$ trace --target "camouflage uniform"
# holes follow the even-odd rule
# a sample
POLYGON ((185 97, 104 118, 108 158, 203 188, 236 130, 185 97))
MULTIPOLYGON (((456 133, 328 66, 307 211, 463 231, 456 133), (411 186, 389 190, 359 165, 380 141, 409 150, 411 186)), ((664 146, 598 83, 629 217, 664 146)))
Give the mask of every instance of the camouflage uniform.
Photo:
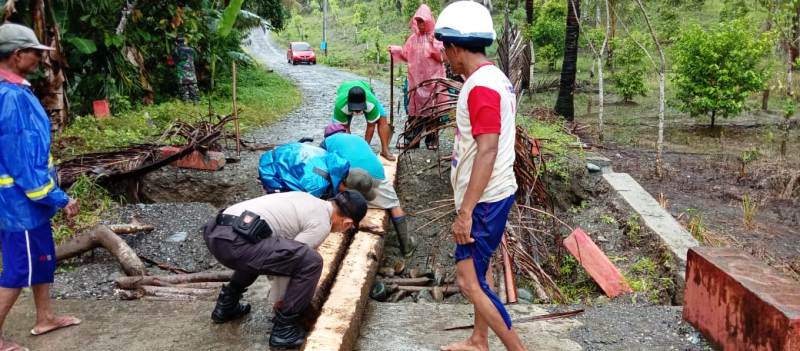
POLYGON ((184 41, 179 39, 178 42, 175 53, 178 78, 181 86, 181 99, 184 101, 191 101, 195 103, 199 103, 199 96, 194 62, 196 54, 193 49, 186 45, 184 41))

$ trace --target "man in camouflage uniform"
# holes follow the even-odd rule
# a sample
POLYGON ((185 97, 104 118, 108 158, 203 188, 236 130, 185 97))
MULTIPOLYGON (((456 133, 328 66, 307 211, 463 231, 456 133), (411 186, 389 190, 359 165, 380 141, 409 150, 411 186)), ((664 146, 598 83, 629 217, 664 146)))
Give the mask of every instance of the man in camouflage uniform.
POLYGON ((181 99, 184 101, 191 101, 195 103, 199 102, 198 88, 194 62, 196 54, 192 48, 186 45, 184 37, 178 37, 176 40, 176 47, 174 56, 176 60, 177 71, 179 82, 181 86, 181 99))

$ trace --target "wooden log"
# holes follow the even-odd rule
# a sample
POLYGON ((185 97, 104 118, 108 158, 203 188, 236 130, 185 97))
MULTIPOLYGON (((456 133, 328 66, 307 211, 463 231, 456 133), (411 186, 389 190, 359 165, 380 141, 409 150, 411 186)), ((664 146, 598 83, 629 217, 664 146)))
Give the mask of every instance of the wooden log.
POLYGON ((176 284, 172 287, 188 288, 211 289, 215 289, 220 288, 226 283, 222 282, 194 282, 192 283, 176 284))
POLYGON ((166 302, 183 301, 196 301, 197 297, 189 295, 166 295, 164 296, 145 296, 141 298, 141 300, 148 301, 162 301, 166 302))
POLYGON ((117 234, 129 234, 143 232, 149 232, 154 230, 154 226, 152 225, 137 223, 132 223, 128 224, 120 224, 108 225, 110 230, 117 234))
POLYGON ((202 282, 225 282, 229 281, 234 271, 217 271, 215 272, 206 272, 189 274, 185 274, 162 276, 136 276, 120 277, 115 280, 117 287, 123 289, 134 289, 141 285, 162 286, 173 286, 179 284, 202 282))
POLYGON ((77 256, 84 252, 100 246, 104 248, 116 258, 125 274, 129 276, 146 275, 146 270, 144 265, 135 252, 116 234, 107 226, 103 225, 98 225, 85 232, 81 233, 71 238, 56 248, 56 256, 57 260, 62 260, 77 256))
POLYGON ((394 278, 382 279, 381 281, 388 285, 389 284, 396 284, 400 286, 425 286, 430 284, 434 281, 427 277, 422 277, 418 278, 394 278))
POLYGON ((160 296, 181 295, 202 296, 206 296, 216 294, 216 291, 212 289, 192 288, 182 287, 172 287, 152 286, 145 285, 138 287, 144 292, 145 296, 160 296))
POLYGON ((115 291, 115 295, 119 297, 122 300, 133 300, 140 299, 144 296, 144 292, 140 290, 132 290, 116 289, 115 291))
POLYGON ((373 234, 359 231, 354 238, 343 261, 329 296, 322 309, 321 314, 307 338, 303 350, 308 351, 338 351, 351 350, 358 336, 361 322, 371 286, 380 263, 383 247, 383 237, 373 234))

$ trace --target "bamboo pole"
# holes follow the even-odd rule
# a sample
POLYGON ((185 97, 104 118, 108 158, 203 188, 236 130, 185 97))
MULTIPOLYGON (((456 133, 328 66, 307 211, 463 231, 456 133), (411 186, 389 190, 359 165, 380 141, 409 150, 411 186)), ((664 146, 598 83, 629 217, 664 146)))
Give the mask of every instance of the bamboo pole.
POLYGON ((517 291, 516 283, 513 270, 513 264, 512 259, 509 253, 507 241, 504 235, 501 242, 501 249, 503 264, 504 278, 506 297, 506 303, 513 304, 518 302, 517 291))
POLYGON ((232 64, 232 94, 233 112, 235 128, 237 157, 239 157, 241 149, 240 135, 239 120, 237 104, 237 67, 235 61, 232 64))

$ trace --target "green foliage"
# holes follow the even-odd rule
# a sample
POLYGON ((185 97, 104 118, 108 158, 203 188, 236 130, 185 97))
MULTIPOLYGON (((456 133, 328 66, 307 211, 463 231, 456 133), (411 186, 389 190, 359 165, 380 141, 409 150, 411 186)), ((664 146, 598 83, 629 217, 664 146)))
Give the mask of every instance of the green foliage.
MULTIPOLYGON (((81 153, 102 151, 137 143, 155 142, 166 127, 177 119, 192 123, 207 119, 208 106, 204 104, 197 105, 178 101, 170 101, 119 114, 104 120, 97 119, 92 116, 77 117, 74 121, 58 138, 70 141, 65 148, 57 150, 59 158, 66 159, 81 153)), ((260 126, 281 116, 296 106, 300 100, 299 92, 290 82, 274 73, 268 73, 260 68, 255 67, 239 70, 237 96, 240 113, 240 128, 244 131, 260 126)), ((229 113, 232 85, 231 78, 226 78, 217 83, 217 90, 212 101, 212 108, 225 114, 229 113)))
POLYGON ((641 226, 639 217, 636 215, 632 215, 624 222, 624 232, 627 236, 628 240, 632 245, 637 246, 640 244, 642 237, 641 226))
POLYGON ((788 120, 789 119, 793 116, 796 111, 797 107, 795 103, 795 102, 790 100, 785 103, 784 106, 783 110, 784 114, 784 118, 788 120))
POLYGON ((224 10, 222 14, 222 19, 217 30, 218 35, 223 38, 228 36, 233 28, 233 26, 240 11, 242 6, 243 0, 231 0, 228 5, 224 10))
POLYGON ((687 228, 692 235, 700 244, 704 244, 706 240, 707 231, 702 214, 698 210, 690 208, 686 210, 689 217, 688 221, 687 228))
POLYGON ((551 0, 546 0, 539 10, 537 9, 533 24, 529 29, 527 35, 533 41, 536 52, 537 60, 541 60, 547 63, 550 69, 554 69, 556 62, 560 59, 564 49, 565 42, 566 20, 567 10, 565 1, 551 0))
POLYGON ((607 215, 602 215, 600 218, 601 222, 602 222, 606 224, 611 225, 616 223, 616 221, 613 216, 607 215))
POLYGON ((697 25, 691 26, 681 33, 675 45, 673 58, 675 63, 673 80, 677 92, 676 96, 681 110, 695 116, 710 116, 713 126, 716 114, 725 117, 739 114, 745 107, 745 100, 750 94, 763 88, 768 75, 761 63, 768 53, 772 41, 770 35, 756 34, 756 30, 743 21, 734 21, 717 24, 706 30, 697 25))
POLYGON ((660 277, 660 271, 658 263, 648 257, 641 257, 638 261, 631 266, 625 276, 628 283, 634 292, 638 294, 645 294, 649 302, 654 303, 662 303, 669 298, 669 291, 674 287, 674 283, 670 277, 660 277))
POLYGON ((614 89, 617 94, 623 97, 623 101, 629 101, 636 96, 645 96, 647 91, 644 80, 648 70, 651 66, 650 62, 646 61, 646 54, 636 42, 642 44, 650 42, 650 39, 642 33, 634 31, 627 37, 619 41, 618 47, 615 51, 615 65, 617 68, 613 73, 612 77, 614 81, 614 89))
POLYGON ((570 179, 569 157, 576 155, 576 151, 569 146, 576 141, 575 137, 564 132, 563 125, 563 121, 548 122, 519 117, 516 121, 528 131, 529 135, 541 141, 543 152, 546 155, 545 160, 545 168, 549 173, 557 175, 560 178, 565 180, 570 179))
POLYGON ((419 0, 403 0, 403 14, 406 18, 410 19, 415 13, 417 9, 418 9, 422 2, 419 0))
MULTIPOLYGON (((68 84, 67 92, 74 114, 89 114, 93 100, 104 99, 116 100, 112 108, 117 112, 134 107, 145 100, 165 101, 178 95, 178 85, 175 67, 168 64, 168 58, 174 53, 176 36, 183 35, 188 43, 197 53, 195 65, 201 89, 208 89, 216 74, 216 66, 228 67, 233 60, 245 63, 240 43, 253 27, 261 26, 269 20, 277 28, 282 27, 284 14, 280 0, 226 1, 191 0, 178 2, 168 2, 157 0, 139 0, 128 16, 125 28, 120 34, 116 33, 126 0, 80 1, 68 0, 47 2, 47 22, 56 22, 62 34, 64 63, 70 68, 66 70, 68 84), (236 20, 240 7, 250 10, 243 21, 236 20)), ((16 5, 18 11, 11 20, 31 24, 30 11, 33 0, 19 0, 16 5)), ((228 74, 227 68, 219 70, 221 74, 228 74)))
POLYGON ((727 21, 741 19, 746 18, 750 11, 749 7, 753 5, 744 0, 724 0, 723 4, 723 8, 720 13, 720 21, 727 21))
POLYGON ((75 198, 79 203, 81 209, 75 218, 68 220, 61 211, 53 219, 53 230, 55 242, 59 243, 75 234, 100 223, 101 217, 109 211, 114 209, 118 206, 107 190, 101 186, 93 179, 85 176, 80 176, 71 186, 67 191, 70 197, 75 198))
MULTIPOLYGON (((565 255, 562 263, 558 268, 558 274, 556 279, 556 283, 566 299, 565 303, 580 303, 601 291, 596 283, 588 275, 584 269, 574 257, 570 255, 565 255)), ((550 259, 554 262, 554 256, 550 259)))

